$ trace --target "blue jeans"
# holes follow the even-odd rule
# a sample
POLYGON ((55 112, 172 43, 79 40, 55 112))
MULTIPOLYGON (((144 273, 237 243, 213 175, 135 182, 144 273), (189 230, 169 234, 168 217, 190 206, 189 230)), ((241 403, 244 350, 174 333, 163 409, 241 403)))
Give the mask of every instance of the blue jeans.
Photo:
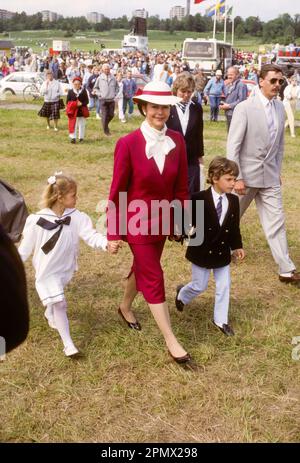
POLYGON ((218 119, 219 110, 219 106, 221 98, 221 96, 209 96, 210 106, 210 119, 213 121, 217 121, 218 119))
POLYGON ((90 96, 89 99, 89 107, 88 105, 89 110, 92 110, 95 106, 96 110, 96 114, 100 114, 100 102, 98 97, 96 96, 90 96))
POLYGON ((125 115, 127 108, 127 103, 129 107, 128 114, 132 115, 131 114, 133 113, 134 109, 133 99, 131 98, 126 98, 124 95, 123 100, 123 109, 124 115, 125 115))

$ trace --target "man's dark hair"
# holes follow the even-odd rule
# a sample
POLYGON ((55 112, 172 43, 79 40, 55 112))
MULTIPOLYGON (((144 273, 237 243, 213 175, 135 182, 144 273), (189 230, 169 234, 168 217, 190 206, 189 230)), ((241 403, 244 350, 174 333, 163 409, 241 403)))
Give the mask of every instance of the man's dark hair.
POLYGON ((260 72, 259 77, 263 79, 267 76, 268 72, 272 72, 273 71, 277 73, 279 72, 283 74, 283 72, 281 68, 278 65, 274 64, 267 64, 262 66, 260 72))

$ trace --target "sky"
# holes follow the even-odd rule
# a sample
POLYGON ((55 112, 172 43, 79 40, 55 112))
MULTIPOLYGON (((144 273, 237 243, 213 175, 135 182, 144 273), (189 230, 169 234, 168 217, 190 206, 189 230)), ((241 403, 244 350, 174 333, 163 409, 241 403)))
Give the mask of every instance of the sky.
MULTIPOLYGON (((85 1, 68 0, 0 0, 0 8, 18 12, 24 11, 28 14, 33 14, 41 10, 49 10, 67 16, 85 16, 87 12, 95 11, 103 14, 111 18, 121 16, 124 14, 131 17, 132 11, 137 8, 144 8, 149 12, 149 16, 158 14, 162 19, 168 17, 171 7, 177 5, 186 6, 186 0, 83 0, 85 1)), ((258 16, 262 20, 268 20, 276 18, 279 14, 288 13, 293 16, 300 13, 300 4, 299 0, 228 0, 227 4, 234 7, 234 15, 239 15, 243 17, 254 16, 258 16)), ((214 0, 206 0, 200 4, 194 5, 194 0, 191 0, 191 14, 199 13, 204 14, 206 8, 214 4, 214 0)))

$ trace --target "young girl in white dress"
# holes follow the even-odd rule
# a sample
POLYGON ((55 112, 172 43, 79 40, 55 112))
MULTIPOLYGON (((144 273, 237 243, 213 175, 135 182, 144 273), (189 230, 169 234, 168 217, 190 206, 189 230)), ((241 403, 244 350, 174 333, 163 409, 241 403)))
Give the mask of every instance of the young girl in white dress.
POLYGON ((101 248, 115 254, 117 248, 108 244, 105 236, 95 230, 89 217, 75 208, 77 197, 77 185, 73 179, 59 172, 48 178, 48 184, 44 191, 42 201, 43 209, 27 218, 23 233, 23 239, 18 250, 23 262, 33 253, 33 263, 36 273, 36 289, 43 305, 46 307, 45 316, 51 328, 57 329, 64 345, 64 352, 67 357, 77 356, 79 352, 72 340, 70 333, 67 315, 67 305, 64 293, 64 288, 71 279, 75 270, 77 270, 77 259, 80 237, 92 248, 101 248))

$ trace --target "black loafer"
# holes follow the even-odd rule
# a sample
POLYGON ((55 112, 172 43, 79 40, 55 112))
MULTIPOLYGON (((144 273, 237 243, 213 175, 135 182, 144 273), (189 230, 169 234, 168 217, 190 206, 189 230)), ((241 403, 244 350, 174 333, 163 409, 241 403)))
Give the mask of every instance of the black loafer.
POLYGON ((125 321, 129 328, 140 331, 141 330, 141 326, 139 322, 137 320, 135 323, 129 322, 127 321, 122 312, 120 308, 118 309, 118 313, 124 321, 125 321))
POLYGON ((180 291, 184 286, 185 285, 178 285, 176 289, 175 305, 178 311, 182 312, 184 308, 185 304, 181 301, 178 299, 178 295, 180 291))
POLYGON ((225 324, 223 324, 222 327, 221 327, 214 322, 213 322, 215 326, 221 330, 226 336, 234 336, 235 334, 233 330, 230 326, 231 325, 225 324))

